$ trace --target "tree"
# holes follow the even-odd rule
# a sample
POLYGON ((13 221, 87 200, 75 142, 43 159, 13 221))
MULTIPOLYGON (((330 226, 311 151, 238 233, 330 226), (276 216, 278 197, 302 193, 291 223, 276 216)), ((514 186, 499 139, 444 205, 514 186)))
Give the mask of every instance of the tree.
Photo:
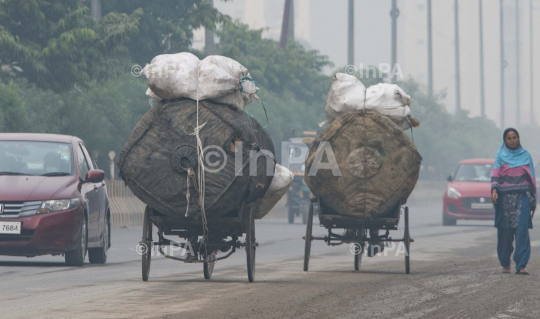
POLYGON ((331 83, 331 78, 321 73, 324 67, 332 67, 333 63, 329 61, 327 56, 321 55, 315 50, 306 51, 298 42, 290 41, 285 50, 280 49, 277 41, 262 38, 262 30, 249 30, 248 26, 239 22, 224 22, 221 27, 216 33, 220 40, 217 46, 217 53, 231 58, 239 62, 247 68, 259 87, 280 94, 292 93, 296 99, 309 103, 320 101, 325 98, 331 83))
POLYGON ((0 82, 0 132, 24 132, 28 125, 28 115, 24 104, 21 100, 18 94, 17 87, 13 82, 6 84, 0 82))
POLYGON ((138 22, 142 14, 142 10, 136 10, 128 14, 111 13, 96 23, 88 14, 89 9, 82 0, 5 0, 0 2, 0 60, 4 63, 18 62, 25 78, 43 88, 59 92, 68 90, 77 85, 81 86, 93 79, 104 79, 117 75, 125 64, 123 57, 127 52, 125 45, 131 35, 138 31, 138 22))
POLYGON ((193 37, 193 30, 202 27, 213 29, 221 22, 228 20, 228 16, 223 15, 209 3, 205 0, 157 0, 153 1, 143 0, 109 0, 103 2, 103 13, 121 13, 128 14, 140 8, 144 13, 141 17, 139 24, 139 32, 131 36, 131 40, 127 45, 133 60, 142 65, 150 63, 151 59, 157 55, 167 53, 176 53, 190 50, 193 37))

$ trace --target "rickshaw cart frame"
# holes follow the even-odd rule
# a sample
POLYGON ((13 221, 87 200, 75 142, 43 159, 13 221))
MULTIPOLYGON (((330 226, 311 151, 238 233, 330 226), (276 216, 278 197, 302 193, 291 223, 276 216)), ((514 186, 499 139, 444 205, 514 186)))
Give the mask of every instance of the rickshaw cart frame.
POLYGON ((405 246, 405 270, 406 274, 410 274, 410 243, 415 241, 410 237, 409 226, 409 208, 400 204, 384 218, 375 218, 371 219, 352 217, 340 215, 328 208, 325 208, 323 203, 319 197, 311 198, 308 214, 306 229, 306 236, 302 237, 305 241, 304 271, 308 271, 311 248, 311 242, 314 240, 321 240, 325 242, 330 246, 335 246, 347 243, 355 244, 354 257, 354 267, 357 272, 359 269, 366 242, 376 241, 384 244, 387 242, 403 242, 405 246), (313 221, 314 209, 318 209, 320 225, 328 230, 328 235, 323 237, 312 236, 313 221), (389 236, 390 230, 396 230, 400 219, 401 209, 403 209, 404 215, 404 236, 400 239, 395 239, 389 236), (368 237, 368 230, 384 230, 386 234, 380 235, 375 238, 368 237), (348 231, 341 235, 331 231, 334 229, 346 229, 348 231), (324 214, 327 211, 335 214, 324 214))

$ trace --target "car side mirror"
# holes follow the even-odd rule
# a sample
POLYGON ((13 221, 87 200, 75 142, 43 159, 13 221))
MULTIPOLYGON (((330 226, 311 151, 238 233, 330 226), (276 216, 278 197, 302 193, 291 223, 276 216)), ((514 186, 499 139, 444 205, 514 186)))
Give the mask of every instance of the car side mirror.
POLYGON ((447 181, 450 182, 452 181, 452 177, 450 174, 447 178, 447 181))
POLYGON ((92 170, 88 172, 85 178, 85 182, 90 183, 102 183, 105 177, 105 173, 103 170, 95 169, 97 170, 92 170))

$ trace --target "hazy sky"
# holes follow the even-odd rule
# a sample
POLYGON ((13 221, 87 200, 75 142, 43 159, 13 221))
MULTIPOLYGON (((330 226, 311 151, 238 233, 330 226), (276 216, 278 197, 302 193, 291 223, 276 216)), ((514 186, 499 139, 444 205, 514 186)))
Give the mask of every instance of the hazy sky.
MULTIPOLYGON (((347 64, 347 0, 295 0, 296 36, 300 41, 328 56, 338 68, 347 64)), ((391 62, 391 20, 390 16, 391 0, 355 0, 355 65, 374 65, 391 62)), ((426 0, 398 0, 400 15, 398 19, 398 62, 405 75, 412 77, 423 83, 427 83, 427 19, 426 0)), ((460 65, 461 77, 461 108, 470 111, 471 116, 480 116, 479 27, 479 9, 477 0, 459 0, 460 65)), ((448 111, 455 112, 455 103, 454 0, 432 0, 434 74, 434 90, 446 92, 445 104, 448 111)), ((499 0, 483 0, 484 53, 486 112, 488 117, 499 123, 500 119, 500 59, 499 0)), ((279 36, 284 0, 235 0, 228 2, 214 1, 220 11, 245 22, 256 28, 269 27, 265 36, 278 40, 279 36)), ((506 67, 505 72, 506 125, 516 125, 516 21, 515 0, 504 0, 505 50, 506 67)), ((520 14, 521 100, 521 122, 526 125, 530 120, 530 74, 531 70, 529 44, 529 0, 520 0, 521 6, 520 14)), ((540 0, 534 0, 534 28, 535 56, 539 56, 534 65, 535 83, 533 93, 540 83, 540 29, 540 0)), ((536 105, 540 105, 540 93, 535 93, 536 105)), ((535 112, 535 119, 540 120, 540 109, 535 112)))

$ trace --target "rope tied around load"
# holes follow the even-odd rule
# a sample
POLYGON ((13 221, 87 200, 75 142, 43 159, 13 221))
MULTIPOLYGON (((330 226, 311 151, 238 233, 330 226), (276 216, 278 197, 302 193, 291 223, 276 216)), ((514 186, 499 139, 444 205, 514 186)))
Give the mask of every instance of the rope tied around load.
POLYGON ((186 184, 187 182, 187 188, 186 195, 187 205, 186 210, 185 217, 188 217, 188 214, 190 202, 190 192, 191 182, 189 181, 193 180, 194 187, 198 192, 199 190, 196 183, 195 174, 193 168, 189 168, 187 171, 187 179, 186 184))

